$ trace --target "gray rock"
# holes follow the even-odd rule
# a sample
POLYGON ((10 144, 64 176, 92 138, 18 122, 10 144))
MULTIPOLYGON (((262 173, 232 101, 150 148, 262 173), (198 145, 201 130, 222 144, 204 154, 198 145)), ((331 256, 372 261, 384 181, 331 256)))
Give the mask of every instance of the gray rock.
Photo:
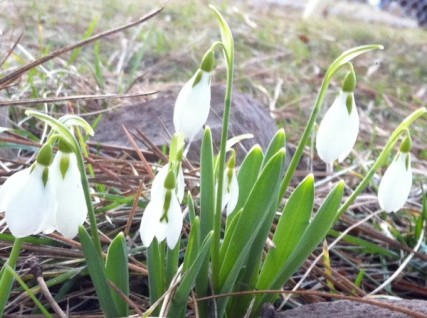
MULTIPOLYGON (((95 137, 91 140, 119 146, 131 146, 122 128, 123 124, 129 131, 134 132, 138 129, 144 133, 154 145, 161 146, 169 143, 170 137, 174 133, 173 118, 173 112, 176 95, 166 93, 155 99, 142 103, 124 106, 107 113, 102 119, 96 130, 95 137)), ((242 159, 246 153, 253 145, 258 144, 265 150, 278 127, 271 117, 267 109, 257 101, 245 94, 234 92, 229 129, 229 137, 252 133, 254 138, 241 142, 237 150, 238 158, 242 159)), ((212 86, 211 110, 207 123, 211 128, 215 148, 218 150, 221 136, 223 108, 225 90, 224 86, 212 86)), ((202 138, 202 132, 200 132, 191 145, 188 158, 192 160, 197 160, 202 138)), ((140 144, 142 149, 146 149, 145 145, 140 144)))
MULTIPOLYGON (((333 302, 316 303, 302 306, 294 309, 276 313, 270 317, 275 318, 328 318, 332 317, 347 318, 385 317, 390 318, 405 318, 410 316, 405 314, 387 309, 377 306, 364 303, 349 301, 337 301, 333 302)), ((395 300, 393 301, 387 301, 386 303, 397 307, 409 309, 414 312, 427 314, 427 301, 419 300, 395 300)))

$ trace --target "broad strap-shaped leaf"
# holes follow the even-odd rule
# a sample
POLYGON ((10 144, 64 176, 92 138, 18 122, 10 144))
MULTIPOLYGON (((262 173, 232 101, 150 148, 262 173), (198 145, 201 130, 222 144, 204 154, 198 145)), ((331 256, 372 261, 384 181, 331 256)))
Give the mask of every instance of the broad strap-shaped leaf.
POLYGON ((103 260, 100 258, 91 238, 83 226, 80 226, 79 230, 79 234, 81 241, 82 247, 85 257, 90 275, 93 283, 102 309, 106 317, 118 317, 120 316, 115 302, 112 294, 112 290, 108 283, 104 265, 103 260))
MULTIPOLYGON (((200 164, 200 214, 200 240, 203 240, 213 228, 214 224, 215 203, 216 199, 214 171, 214 159, 212 139, 211 131, 209 127, 206 126, 202 142, 200 164)), ((209 258, 205 262, 202 266, 196 279, 196 292, 199 297, 207 296, 209 288, 209 258)), ((200 312, 208 312, 208 302, 201 302, 197 304, 200 312)))
POLYGON ((214 167, 214 159, 211 130, 206 126, 202 142, 201 150, 200 167, 200 208, 201 230, 201 237, 204 238, 213 228, 215 208, 215 190, 214 167))
POLYGON ((278 151, 286 146, 286 136, 285 132, 283 128, 280 128, 273 137, 265 153, 264 159, 262 165, 263 168, 266 164, 278 151))
MULTIPOLYGON (((330 229, 334 221, 342 198, 344 187, 344 182, 340 181, 329 194, 320 208, 302 235, 300 240, 285 263, 283 264, 282 271, 277 275, 275 280, 270 282, 268 289, 277 289, 282 287, 291 276, 291 275, 295 273, 313 251, 325 237, 330 229)), ((273 295, 259 295, 256 300, 254 307, 254 313, 259 312, 263 303, 273 300, 276 297, 273 295)))
MULTIPOLYGON (((244 205, 258 178, 264 156, 261 147, 258 145, 254 145, 250 150, 244 159, 239 169, 237 177, 239 186, 239 198, 236 206, 234 211, 239 211, 244 205)), ((235 213, 233 213, 227 217, 227 224, 234 218, 235 213)))
MULTIPOLYGON (((126 240, 123 233, 119 233, 113 240, 110 245, 108 249, 105 270, 108 281, 109 280, 117 287, 119 288, 124 295, 129 296, 129 282, 128 259, 128 253, 126 244, 126 240)), ((128 316, 129 309, 127 303, 114 289, 112 294, 118 310, 120 316, 128 316)))
POLYGON ((275 280, 277 275, 279 275, 283 267, 289 256, 295 248, 304 232, 309 224, 314 202, 314 180, 313 175, 309 174, 299 185, 294 191, 288 200, 283 210, 274 235, 273 240, 275 247, 270 249, 262 267, 257 286, 258 289, 265 289, 269 287, 269 283, 275 280))
MULTIPOLYGON (((276 200, 272 199, 278 195, 280 184, 284 171, 285 150, 283 148, 271 159, 262 171, 251 192, 245 204, 233 234, 230 245, 226 253, 220 269, 219 283, 220 288, 219 293, 224 293, 232 291, 239 274, 254 241, 272 205, 276 204, 276 200)), ((217 310, 218 316, 222 316, 228 299, 219 299, 217 303, 217 310)))
MULTIPOLYGON (((209 252, 211 247, 212 237, 212 232, 210 232, 202 243, 200 247, 197 252, 197 255, 194 255, 195 249, 190 252, 189 256, 192 261, 186 263, 184 267, 189 268, 185 271, 183 271, 182 279, 174 295, 170 310, 169 309, 168 317, 184 317, 187 304, 188 297, 195 283, 195 280, 206 259, 209 257, 209 252)), ((196 232, 195 236, 199 235, 196 232)))

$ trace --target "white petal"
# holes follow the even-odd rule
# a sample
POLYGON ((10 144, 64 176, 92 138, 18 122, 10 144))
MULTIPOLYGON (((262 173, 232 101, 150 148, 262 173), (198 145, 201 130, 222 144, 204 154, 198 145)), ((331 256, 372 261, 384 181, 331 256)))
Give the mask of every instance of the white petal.
POLYGON ((27 168, 17 172, 9 177, 0 188, 0 212, 5 212, 6 208, 11 197, 13 197, 16 192, 20 190, 24 183, 25 184, 29 175, 31 168, 27 168))
POLYGON ((378 191, 378 198, 380 206, 385 212, 394 212, 402 208, 408 198, 412 184, 412 173, 409 153, 398 153, 397 157, 395 158, 386 171, 381 181, 378 191), (407 170, 406 166, 406 159, 409 163, 407 170))
POLYGON ((172 195, 171 202, 170 210, 168 212, 168 226, 166 236, 167 245, 171 249, 175 248, 179 238, 180 238, 183 224, 183 216, 180 205, 176 196, 177 195, 172 195))
POLYGON ((182 202, 185 192, 185 184, 184 175, 181 167, 180 166, 176 182, 176 189, 177 197, 179 202, 182 202))
POLYGON ((148 247, 151 243, 160 225, 160 219, 162 211, 163 202, 158 200, 154 200, 149 202, 144 211, 140 226, 140 236, 144 246, 148 247))
POLYGON ((237 204, 239 196, 239 187, 235 171, 235 169, 232 174, 231 181, 229 179, 229 169, 228 167, 225 169, 223 183, 224 181, 222 192, 222 211, 227 205, 227 209, 226 211, 227 215, 230 215, 234 210, 237 204))
POLYGON ((176 132, 182 132, 186 138, 192 140, 195 135, 201 130, 208 117, 210 108, 211 92, 210 88, 211 74, 200 70, 184 85, 179 93, 175 104, 174 115, 173 119, 176 132), (193 88, 193 83, 199 71, 203 73, 200 80, 193 88))
POLYGON ((52 165, 51 171, 53 178, 54 176, 58 204, 56 216, 56 221, 57 229, 64 237, 73 238, 77 235, 79 226, 83 224, 87 216, 87 208, 81 180, 81 176, 77 164, 77 159, 74 153, 69 153, 69 166, 64 178, 63 179, 60 170, 60 163, 61 157, 65 154, 58 152, 52 165))
POLYGON ((319 156, 324 162, 331 163, 337 159, 340 161, 344 160, 351 151, 356 141, 359 129, 359 118, 356 106, 354 101, 354 97, 352 93, 341 92, 332 105, 327 111, 320 124, 316 139, 316 148, 319 156), (351 94, 353 101, 353 105, 351 113, 349 114, 346 106, 346 102, 348 94, 351 94))
POLYGON ((151 190, 151 195, 153 198, 153 193, 163 193, 164 189, 164 183, 166 179, 167 175, 169 171, 169 163, 168 163, 162 167, 157 174, 154 179, 152 183, 151 190))
POLYGON ((55 194, 50 177, 44 187, 42 177, 44 166, 38 164, 26 179, 21 179, 22 183, 19 188, 9 199, 7 203, 5 216, 11 233, 16 237, 20 238, 39 233, 47 229, 46 225, 51 217, 56 212, 56 203, 55 194))
POLYGON ((239 196, 239 188, 238 181, 236 175, 234 170, 231 182, 230 187, 229 201, 227 205, 227 209, 226 211, 227 215, 230 215, 234 210, 238 202, 239 196))

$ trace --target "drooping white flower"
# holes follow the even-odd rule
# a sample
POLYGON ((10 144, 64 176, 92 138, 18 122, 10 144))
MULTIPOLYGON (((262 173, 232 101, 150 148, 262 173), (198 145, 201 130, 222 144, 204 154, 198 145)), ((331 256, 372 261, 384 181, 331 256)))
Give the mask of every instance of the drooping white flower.
POLYGON ((74 152, 69 153, 58 151, 52 164, 52 172, 58 205, 54 221, 55 229, 65 237, 72 238, 77 235, 79 226, 83 224, 87 216, 87 208, 81 181, 81 175, 77 163, 77 159, 74 152))
POLYGON ((409 196, 412 184, 412 174, 410 154, 409 152, 404 152, 400 151, 396 156, 386 171, 380 183, 378 191, 378 199, 381 209, 387 212, 394 212, 402 208, 409 196))
POLYGON ((33 167, 25 169, 11 176, 0 189, 0 211, 4 211, 7 223, 12 234, 16 237, 25 237, 30 235, 42 233, 49 234, 56 230, 69 239, 77 235, 79 225, 83 224, 87 214, 87 210, 78 167, 76 154, 58 151, 51 165, 52 148, 48 144, 43 146, 33 167))
POLYGON ((173 120, 176 132, 181 133, 185 136, 186 139, 192 140, 196 134, 200 131, 207 120, 209 114, 211 97, 211 81, 212 71, 214 67, 214 54, 213 50, 209 50, 204 57, 200 67, 189 81, 183 86, 176 99, 173 120))
POLYGON ((57 203, 51 170, 49 166, 51 160, 48 153, 52 149, 45 145, 40 152, 37 163, 32 167, 23 170, 9 177, 0 189, 0 210, 5 212, 5 218, 11 232, 15 237, 20 238, 46 231, 50 231, 49 221, 56 212, 57 203))
POLYGON ((227 206, 226 212, 227 216, 231 214, 234 210, 238 202, 239 196, 239 187, 237 178, 236 173, 234 168, 226 167, 224 174, 224 182, 222 194, 222 211, 227 206))
MULTIPOLYGON (((182 187, 182 197, 184 188, 183 184, 176 185, 181 182, 178 173, 177 181, 173 171, 169 169, 169 164, 166 164, 159 172, 153 180, 151 191, 151 200, 146 207, 140 225, 140 234, 143 245, 149 246, 155 236, 159 242, 166 240, 168 247, 172 250, 176 245, 181 233, 183 222, 183 217, 177 192, 181 191, 178 187, 182 187)), ((182 183, 184 181, 182 175, 182 183)))
POLYGON ((344 160, 351 151, 356 141, 359 130, 359 117, 352 92, 341 91, 331 106, 327 111, 320 124, 316 139, 316 148, 319 156, 325 163, 331 163, 337 160, 340 162, 344 160))
POLYGON ((200 131, 207 120, 210 108, 211 92, 210 88, 211 80, 211 74, 202 70, 198 70, 194 76, 183 86, 176 100, 173 121, 174 121, 175 131, 183 133, 186 138, 192 140, 196 134, 200 131))

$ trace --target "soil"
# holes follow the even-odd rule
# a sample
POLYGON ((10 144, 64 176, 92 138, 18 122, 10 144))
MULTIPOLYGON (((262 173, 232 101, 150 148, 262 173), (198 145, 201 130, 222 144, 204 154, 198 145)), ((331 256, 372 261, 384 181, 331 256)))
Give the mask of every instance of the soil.
MULTIPOLYGON (((297 308, 276 313, 272 307, 273 306, 265 308, 263 313, 262 318, 329 318, 333 317, 346 318, 362 318, 371 317, 380 318, 384 317, 391 318, 400 318, 413 317, 413 316, 381 307, 364 303, 349 301, 336 301, 334 302, 330 302, 316 303, 302 306, 297 308)), ((427 301, 413 299, 415 300, 400 300, 386 301, 385 303, 402 308, 406 308, 418 314, 419 317, 427 316, 427 301)))

